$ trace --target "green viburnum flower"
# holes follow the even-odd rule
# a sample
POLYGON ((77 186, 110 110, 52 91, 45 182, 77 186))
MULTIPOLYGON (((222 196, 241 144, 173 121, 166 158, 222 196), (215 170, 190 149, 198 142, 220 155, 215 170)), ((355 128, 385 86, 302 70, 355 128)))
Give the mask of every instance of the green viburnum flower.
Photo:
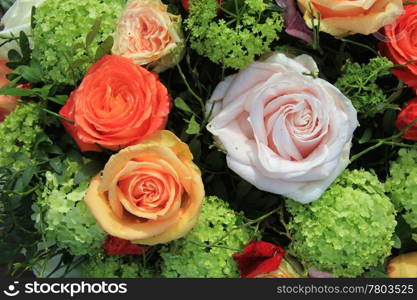
POLYGON ((417 229, 417 150, 411 149, 410 150, 404 149, 399 150, 399 156, 397 160, 391 163, 390 172, 390 176, 386 182, 386 189, 399 212, 403 214, 404 220, 409 224, 412 229, 417 229))
POLYGON ((244 222, 243 218, 230 209, 227 203, 216 197, 212 196, 206 198, 203 204, 200 216, 197 224, 186 237, 175 241, 164 247, 160 250, 162 260, 161 267, 162 277, 175 278, 179 277, 188 278, 227 278, 240 277, 236 264, 232 258, 233 253, 241 250, 255 235, 255 231, 253 227, 249 226, 243 226, 236 230, 231 230, 237 226, 242 226, 244 222), (214 247, 209 247, 217 242, 219 243, 214 247))
POLYGON ((9 115, 8 115, 4 121, 0 123, 0 143, 1 147, 0 156, 0 167, 5 166, 14 168, 16 170, 23 170, 28 165, 23 159, 17 159, 17 155, 22 155, 26 159, 31 159, 36 156, 35 149, 34 149, 39 137, 43 133, 42 122, 42 115, 41 105, 34 103, 25 103, 17 106, 15 110, 9 115))
POLYGON ((309 204, 305 205, 289 200, 285 201, 292 218, 288 226, 292 234, 293 240, 289 247, 289 251, 309 267, 313 267, 319 270, 329 272, 336 276, 353 277, 360 275, 368 268, 376 265, 390 255, 392 244, 392 236, 396 226, 394 206, 384 192, 384 186, 373 173, 362 170, 346 170, 319 199, 309 204))
POLYGON ((35 19, 35 27, 33 31, 33 38, 34 44, 33 57, 39 61, 45 75, 44 81, 49 82, 70 84, 75 85, 84 75, 89 66, 93 64, 103 53, 98 50, 102 44, 109 51, 112 45, 111 38, 116 27, 119 16, 125 4, 126 0, 62 0, 58 1, 52 0, 47 0, 36 10, 35 19))
POLYGON ((89 184, 88 179, 78 183, 74 180, 75 175, 81 170, 83 164, 69 159, 63 160, 62 174, 54 173, 49 171, 45 173, 46 181, 43 190, 39 191, 37 201, 32 207, 34 212, 32 218, 35 222, 35 226, 43 235, 45 243, 56 243, 60 248, 64 248, 74 255, 80 255, 93 254, 100 251, 106 235, 99 227, 96 221, 87 208, 83 200, 89 184))
POLYGON ((366 117, 373 117, 375 114, 382 113, 388 108, 394 108, 396 107, 388 102, 388 97, 377 83, 377 80, 383 77, 391 74, 390 70, 393 66, 393 63, 385 57, 374 57, 366 64, 360 64, 347 60, 342 69, 342 72, 335 85, 345 95, 351 100, 358 113, 366 117))
MULTIPOLYGON (((219 9, 222 9, 216 0, 190 0, 189 18, 185 20, 186 27, 190 34, 191 47, 197 51, 200 55, 206 56, 215 63, 236 69, 242 69, 254 61, 256 56, 261 55, 270 50, 271 43, 278 40, 278 34, 283 30, 283 19, 279 13, 275 12, 271 12, 267 10, 268 6, 263 0, 244 0, 243 7, 235 14, 231 14, 225 11, 223 13, 227 18, 217 18, 219 9)), ((228 7, 229 1, 225 1, 224 7, 228 7)))
POLYGON ((115 256, 105 255, 97 255, 88 258, 87 262, 82 265, 82 277, 89 278, 144 278, 155 277, 156 270, 145 267, 142 264, 142 256, 126 255, 119 255, 115 256))

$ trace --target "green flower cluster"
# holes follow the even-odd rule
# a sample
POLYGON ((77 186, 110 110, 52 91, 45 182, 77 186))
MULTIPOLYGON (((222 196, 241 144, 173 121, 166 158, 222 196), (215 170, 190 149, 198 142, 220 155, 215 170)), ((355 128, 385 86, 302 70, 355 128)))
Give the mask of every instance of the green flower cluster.
POLYGON ((391 163, 390 172, 390 176, 386 182, 386 189, 399 212, 403 213, 404 220, 409 224, 412 229, 417 229, 417 150, 411 149, 410 150, 404 149, 399 150, 399 156, 397 160, 391 163))
POLYGON ((185 22, 190 34, 191 47, 197 51, 200 55, 206 56, 215 63, 236 69, 241 69, 253 62, 256 56, 261 55, 270 50, 270 46, 272 42, 278 40, 278 34, 283 30, 283 20, 280 14, 276 12, 271 12, 267 10, 268 6, 263 0, 250 0, 238 1, 242 5, 235 13, 227 11, 229 1, 224 1, 224 8, 221 7, 216 0, 190 0, 190 11, 188 19, 185 22), (224 11, 222 13, 228 18, 217 18, 219 9, 224 11))
POLYGON ((377 177, 371 173, 363 170, 346 171, 343 173, 319 199, 308 205, 300 204, 290 200, 285 201, 292 218, 288 226, 292 234, 293 240, 290 246, 289 251, 309 267, 313 267, 322 271, 330 272, 336 276, 353 277, 360 275, 368 268, 376 265, 389 255, 393 244, 392 237, 396 224, 394 207, 384 192, 384 185, 380 183, 377 177))
POLYGON ((351 100, 358 113, 363 115, 365 117, 372 117, 376 114, 384 112, 388 108, 393 107, 393 105, 388 102, 388 98, 377 82, 382 77, 390 75, 390 70, 393 66, 393 63, 385 57, 374 57, 366 64, 360 64, 347 60, 342 69, 342 73, 335 84, 336 87, 351 100))
POLYGON ((253 227, 249 226, 241 226, 245 223, 242 217, 236 214, 233 210, 229 208, 227 203, 216 197, 212 196, 205 199, 197 225, 192 230, 186 237, 175 241, 164 247, 160 251, 162 261, 161 265, 162 277, 175 278, 179 277, 186 278, 229 278, 240 277, 236 264, 232 258, 233 253, 241 250, 255 235, 255 231, 253 227), (239 225, 239 229, 232 230, 239 225))
POLYGON ((62 0, 58 1, 52 0, 47 0, 36 10, 35 19, 35 27, 33 31, 33 38, 34 44, 33 57, 37 59, 41 64, 46 82, 62 83, 74 85, 82 78, 89 66, 97 60, 97 50, 101 44, 113 34, 120 14, 125 4, 126 0, 62 0))
POLYGON ((35 147, 39 137, 43 132, 41 117, 42 113, 41 106, 35 103, 26 103, 18 106, 0 125, 0 143, 2 146, 0 154, 0 168, 5 166, 14 168, 16 170, 23 170, 27 165, 24 159, 31 159, 36 156, 35 147))
POLYGON ((36 227, 43 235, 46 243, 56 243, 60 248, 64 248, 74 255, 79 255, 92 254, 100 251, 105 238, 105 234, 99 227, 83 201, 86 192, 89 184, 88 179, 76 184, 74 177, 81 169, 84 164, 68 159, 63 161, 62 174, 55 173, 48 171, 45 173, 46 181, 43 190, 39 191, 36 203, 32 206, 33 212, 32 219, 35 221, 36 227))
POLYGON ((106 256, 99 255, 95 256, 89 257, 87 262, 82 265, 82 277, 89 278, 145 278, 154 277, 154 270, 142 267, 142 257, 138 256, 128 255, 106 256))

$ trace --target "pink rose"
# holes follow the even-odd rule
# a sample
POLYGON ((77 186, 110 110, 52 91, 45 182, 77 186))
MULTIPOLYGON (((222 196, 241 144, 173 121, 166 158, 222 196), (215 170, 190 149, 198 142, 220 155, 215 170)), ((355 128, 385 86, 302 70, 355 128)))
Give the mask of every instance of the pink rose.
POLYGON ((261 190, 283 195, 303 203, 307 203, 317 199, 348 165, 352 135, 358 124, 356 111, 351 102, 336 88, 325 80, 314 77, 318 70, 316 63, 310 56, 302 55, 292 59, 280 53, 276 53, 262 62, 255 62, 246 69, 228 77, 218 85, 207 105, 208 112, 212 109, 212 118, 207 129, 221 142, 227 152, 227 161, 229 168, 261 190))
MULTIPOLYGON (((9 114, 14 110, 17 105, 17 100, 18 102, 19 97, 15 96, 5 95, 0 95, 0 122, 2 122, 8 114, 9 114)), ((9 68, 6 66, 7 61, 2 59, 0 61, 0 87, 2 87, 6 85, 9 81, 6 77, 6 75, 13 71, 9 68)))

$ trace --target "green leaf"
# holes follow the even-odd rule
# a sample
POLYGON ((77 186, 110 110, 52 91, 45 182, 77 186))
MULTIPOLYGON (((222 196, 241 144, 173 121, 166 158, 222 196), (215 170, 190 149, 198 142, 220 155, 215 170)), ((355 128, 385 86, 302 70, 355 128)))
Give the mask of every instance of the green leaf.
POLYGON ((200 125, 196 122, 195 117, 195 115, 193 115, 188 124, 188 129, 187 127, 186 133, 190 135, 195 135, 200 133, 200 125))
POLYGON ((36 20, 35 16, 36 12, 36 7, 34 6, 32 6, 31 13, 31 28, 34 29, 36 25, 36 20))
POLYGON ((50 101, 51 101, 60 105, 64 105, 66 102, 68 98, 68 96, 66 95, 57 95, 53 97, 50 97, 46 98, 50 101))
POLYGON ((56 157, 56 158, 50 160, 49 163, 52 168, 56 173, 61 174, 63 170, 63 167, 62 162, 60 157, 56 157))
POLYGON ((417 234, 413 233, 412 234, 412 239, 417 242, 417 234))
POLYGON ((200 160, 201 154, 201 143, 198 138, 194 138, 189 144, 191 152, 192 152, 194 159, 195 162, 197 162, 200 160))
POLYGON ((31 165, 24 169, 22 176, 21 175, 22 185, 22 189, 26 188, 28 186, 32 179, 36 171, 36 167, 32 165, 31 165))
POLYGON ((31 50, 30 47, 29 40, 27 36, 24 31, 20 31, 19 38, 19 42, 20 48, 24 58, 26 59, 30 59, 31 50))
POLYGON ((401 244, 402 244, 401 240, 398 235, 394 234, 393 233, 392 239, 393 243, 394 241, 393 248, 399 249, 401 248, 401 244))
POLYGON ((97 35, 100 29, 101 24, 101 20, 98 18, 93 25, 89 33, 87 34, 85 44, 87 48, 90 46, 94 39, 97 35))
POLYGON ((79 184, 84 181, 89 179, 93 176, 97 174, 103 167, 102 163, 98 161, 93 161, 84 165, 81 169, 74 177, 74 183, 78 185, 79 184))
POLYGON ((363 144, 366 143, 372 138, 373 130, 372 128, 367 128, 360 139, 358 140, 359 144, 363 144))
POLYGON ((87 60, 89 59, 83 58, 81 59, 75 60, 75 61, 71 63, 70 67, 74 69, 80 67, 89 61, 87 60))
POLYGON ((22 57, 15 49, 11 49, 8 53, 8 60, 11 62, 16 62, 21 60, 22 58, 22 57))
POLYGON ((174 105, 179 109, 189 114, 193 114, 193 112, 186 102, 183 99, 179 97, 177 97, 174 101, 174 105))
POLYGON ((104 41, 103 41, 97 49, 95 56, 95 60, 99 60, 101 58, 105 55, 110 53, 113 46, 114 41, 112 36, 110 36, 104 41))
POLYGON ((24 96, 31 97, 35 96, 35 93, 32 91, 28 89, 16 88, 0 88, 0 94, 3 95, 9 95, 22 97, 24 96))

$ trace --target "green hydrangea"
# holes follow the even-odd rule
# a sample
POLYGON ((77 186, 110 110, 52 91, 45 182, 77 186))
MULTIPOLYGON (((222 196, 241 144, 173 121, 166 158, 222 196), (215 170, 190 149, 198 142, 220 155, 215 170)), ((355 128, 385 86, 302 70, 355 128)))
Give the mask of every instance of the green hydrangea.
POLYGON ((31 218, 36 222, 36 227, 43 235, 46 243, 56 243, 60 248, 64 248, 74 255, 79 255, 92 254, 100 250, 104 241, 105 234, 99 227, 83 201, 86 192, 89 184, 89 180, 85 180, 79 183, 75 182, 74 177, 81 169, 84 164, 68 159, 63 161, 62 174, 55 173, 48 171, 45 173, 46 181, 44 187, 38 194, 37 201, 32 207, 34 212, 31 218))
POLYGON ((33 38, 34 44, 33 57, 37 59, 41 64, 46 82, 63 83, 74 85, 82 78, 88 67, 96 61, 96 52, 100 44, 113 35, 119 17, 126 1, 124 0, 46 0, 37 10, 35 16, 35 27, 33 31, 33 38), (94 38, 89 42, 87 37, 98 20, 100 20, 100 24, 96 33, 89 36, 94 38))
POLYGON ((392 237, 396 224, 394 207, 384 192, 384 185, 380 183, 377 177, 371 173, 363 170, 355 170, 344 172, 319 199, 307 205, 300 204, 290 200, 285 201, 292 218, 288 226, 292 234, 293 240, 289 248, 291 252, 309 267, 313 267, 323 271, 330 272, 336 276, 353 277, 360 275, 368 268, 376 265, 389 255, 393 244, 392 237))
POLYGON ((411 149, 410 150, 404 149, 399 150, 399 156, 397 160, 391 163, 390 172, 390 176, 387 180, 386 184, 386 188, 393 202, 397 208, 403 215, 404 219, 409 224, 412 229, 417 229, 417 150, 411 149))
POLYGON ((343 94, 350 98, 356 110, 365 117, 372 117, 376 114, 384 112, 387 108, 394 107, 393 105, 387 102, 388 97, 377 83, 377 81, 383 77, 391 74, 389 70, 393 67, 393 63, 385 57, 374 57, 366 64, 361 64, 347 60, 344 66, 343 66, 341 75, 335 84, 343 94))
POLYGON ((130 255, 125 255, 109 256, 97 255, 99 256, 89 257, 87 262, 83 264, 82 269, 82 277, 85 278, 145 278, 154 277, 156 271, 142 266, 142 257, 138 256, 130 255))
MULTIPOLYGON (((238 1, 243 6, 236 12, 231 14, 223 10, 223 18, 217 18, 220 7, 216 0, 190 0, 190 9, 189 16, 185 23, 190 35, 191 47, 197 51, 200 55, 206 56, 215 63, 236 69, 241 69, 253 62, 256 56, 261 55, 270 50, 271 43, 278 40, 278 34, 283 30, 283 19, 279 13, 268 11, 268 5, 262 0, 250 0, 238 1)), ((224 9, 229 8, 230 3, 234 5, 233 1, 225 1, 224 9)))
POLYGON ((160 251, 162 260, 161 267, 162 276, 170 278, 228 278, 239 277, 239 273, 236 265, 232 258, 233 253, 239 251, 253 238, 255 231, 253 227, 247 226, 241 227, 236 230, 231 230, 237 226, 241 226, 244 222, 243 218, 230 209, 227 203, 216 197, 212 196, 205 199, 197 225, 192 230, 186 237, 173 242, 168 245, 163 247, 160 251), (218 247, 209 247, 214 244, 218 247))
POLYGON ((27 163, 21 159, 17 159, 18 154, 27 159, 35 157, 34 149, 39 137, 43 133, 42 124, 42 115, 41 105, 34 103, 26 103, 18 106, 4 121, 0 123, 0 143, 1 147, 0 156, 0 167, 5 166, 11 167, 17 170, 21 170, 26 167, 27 163))

